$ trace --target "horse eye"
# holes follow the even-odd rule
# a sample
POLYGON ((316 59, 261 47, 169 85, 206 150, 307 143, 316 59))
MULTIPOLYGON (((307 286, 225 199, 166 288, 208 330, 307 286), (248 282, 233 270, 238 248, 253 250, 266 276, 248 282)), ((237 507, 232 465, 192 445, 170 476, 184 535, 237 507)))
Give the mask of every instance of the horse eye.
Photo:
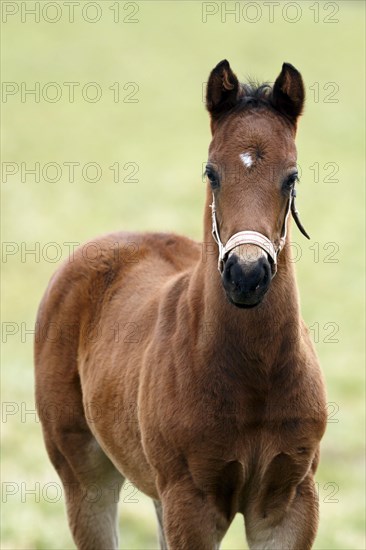
POLYGON ((283 186, 285 190, 288 190, 293 188, 295 184, 299 179, 298 177, 298 173, 294 173, 289 176, 288 176, 284 182, 283 186))
POLYGON ((214 189, 218 188, 220 184, 218 175, 211 166, 207 166, 205 172, 205 173, 209 180, 211 185, 211 188, 214 189))

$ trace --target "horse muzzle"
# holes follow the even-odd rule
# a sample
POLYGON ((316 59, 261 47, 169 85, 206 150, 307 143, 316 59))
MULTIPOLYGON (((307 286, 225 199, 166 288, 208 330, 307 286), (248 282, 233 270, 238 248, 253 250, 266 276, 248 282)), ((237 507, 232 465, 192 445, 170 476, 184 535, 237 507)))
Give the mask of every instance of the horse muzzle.
POLYGON ((253 257, 244 256, 234 249, 229 255, 224 264, 222 275, 222 282, 228 298, 231 303, 238 307, 245 308, 253 308, 259 304, 268 290, 273 276, 272 267, 267 254, 256 246, 257 250, 257 254, 253 257))

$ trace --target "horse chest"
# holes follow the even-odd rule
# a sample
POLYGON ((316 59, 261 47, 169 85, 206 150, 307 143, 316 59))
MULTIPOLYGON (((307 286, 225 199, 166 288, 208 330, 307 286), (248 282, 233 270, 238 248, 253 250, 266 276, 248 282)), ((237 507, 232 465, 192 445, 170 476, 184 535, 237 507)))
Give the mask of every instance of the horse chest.
POLYGON ((254 422, 249 415, 247 421, 233 416, 226 416, 221 410, 221 414, 208 416, 204 428, 192 430, 185 443, 187 468, 196 486, 213 492, 226 508, 230 510, 234 507, 237 511, 244 507, 247 499, 253 494, 269 491, 271 487, 278 487, 279 493, 289 494, 303 479, 316 461, 320 436, 314 426, 309 426, 307 420, 299 421, 272 421, 265 417, 259 422, 254 422))
POLYGON ((231 401, 217 397, 215 407, 209 404, 209 400, 203 398, 199 405, 195 407, 190 403, 190 410, 195 412, 194 420, 187 424, 182 417, 175 428, 177 437, 187 450, 188 464, 197 477, 204 479, 208 470, 214 478, 221 479, 223 469, 232 462, 240 464, 240 477, 243 483, 256 478, 261 479, 268 469, 268 476, 283 476, 282 469, 288 476, 292 472, 294 479, 300 479, 310 467, 325 427, 324 419, 317 409, 305 410, 305 402, 290 398, 279 406, 278 396, 274 394, 271 398, 248 397, 231 401))

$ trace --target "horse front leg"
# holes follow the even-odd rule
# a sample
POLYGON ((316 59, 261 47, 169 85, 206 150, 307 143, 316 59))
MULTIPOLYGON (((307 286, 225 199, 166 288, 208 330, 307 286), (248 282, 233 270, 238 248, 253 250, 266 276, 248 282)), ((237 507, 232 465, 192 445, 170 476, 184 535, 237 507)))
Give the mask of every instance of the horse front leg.
POLYGON ((257 502, 249 506, 245 514, 245 523, 248 545, 251 550, 311 550, 316 535, 318 523, 318 498, 311 472, 296 488, 291 502, 281 505, 275 494, 269 496, 259 507, 257 502))
POLYGON ((217 508, 213 495, 208 495, 187 481, 180 481, 164 489, 161 495, 164 531, 167 548, 174 550, 218 550, 230 523, 217 508))

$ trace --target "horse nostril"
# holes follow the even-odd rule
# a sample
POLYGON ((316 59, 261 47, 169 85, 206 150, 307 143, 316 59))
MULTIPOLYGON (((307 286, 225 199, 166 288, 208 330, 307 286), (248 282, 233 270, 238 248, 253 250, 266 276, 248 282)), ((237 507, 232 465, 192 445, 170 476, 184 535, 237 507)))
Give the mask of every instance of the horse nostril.
POLYGON ((252 276, 253 280, 254 291, 258 291, 259 289, 263 289, 267 288, 271 279, 271 268, 269 262, 264 259, 259 261, 254 271, 252 276))
POLYGON ((244 275, 241 264, 240 265, 239 258, 233 253, 226 262, 223 274, 224 283, 229 284, 227 285, 232 285, 235 289, 239 287, 243 279, 244 275))
POLYGON ((268 261, 266 261, 263 263, 264 275, 262 280, 262 284, 264 287, 268 285, 271 279, 271 267, 268 261))

